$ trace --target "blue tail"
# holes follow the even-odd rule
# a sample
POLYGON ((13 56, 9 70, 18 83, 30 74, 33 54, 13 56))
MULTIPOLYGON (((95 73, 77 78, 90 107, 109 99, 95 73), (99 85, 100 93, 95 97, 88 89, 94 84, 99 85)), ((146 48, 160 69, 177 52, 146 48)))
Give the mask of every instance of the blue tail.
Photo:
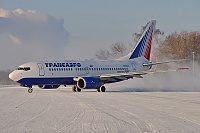
POLYGON ((155 29, 156 22, 155 20, 151 20, 148 24, 146 28, 140 38, 132 52, 125 56, 118 59, 119 60, 125 60, 130 59, 128 60, 143 56, 148 60, 150 60, 151 47, 152 43, 153 34, 155 29))
POLYGON ((150 60, 150 55, 152 42, 152 38, 155 27, 156 22, 157 21, 153 20, 149 22, 145 30, 139 40, 132 53, 129 59, 131 59, 143 56, 148 60, 150 60))

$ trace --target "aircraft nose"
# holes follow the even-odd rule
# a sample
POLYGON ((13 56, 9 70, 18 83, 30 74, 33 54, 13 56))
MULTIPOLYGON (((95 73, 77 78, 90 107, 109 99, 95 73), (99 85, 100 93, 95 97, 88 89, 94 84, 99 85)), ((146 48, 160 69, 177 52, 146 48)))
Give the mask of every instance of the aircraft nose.
POLYGON ((9 78, 14 81, 18 81, 19 79, 19 74, 15 71, 14 71, 9 74, 9 78))
POLYGON ((9 77, 10 79, 16 81, 14 79, 14 75, 12 71, 9 75, 9 77))

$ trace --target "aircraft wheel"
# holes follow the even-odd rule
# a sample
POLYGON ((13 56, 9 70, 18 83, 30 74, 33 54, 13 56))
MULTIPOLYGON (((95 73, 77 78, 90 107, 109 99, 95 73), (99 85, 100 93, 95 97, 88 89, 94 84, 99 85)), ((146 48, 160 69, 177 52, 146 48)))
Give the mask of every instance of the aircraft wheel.
POLYGON ((28 90, 29 93, 32 93, 33 91, 32 87, 31 89, 30 87, 28 90))
POLYGON ((73 86, 72 89, 73 92, 76 92, 76 86, 73 86))
POLYGON ((100 88, 99 89, 98 87, 97 92, 100 92, 100 88))
POLYGON ((81 89, 76 86, 76 92, 81 92, 81 89))
POLYGON ((100 88, 100 92, 105 92, 106 89, 105 86, 101 86, 100 88))

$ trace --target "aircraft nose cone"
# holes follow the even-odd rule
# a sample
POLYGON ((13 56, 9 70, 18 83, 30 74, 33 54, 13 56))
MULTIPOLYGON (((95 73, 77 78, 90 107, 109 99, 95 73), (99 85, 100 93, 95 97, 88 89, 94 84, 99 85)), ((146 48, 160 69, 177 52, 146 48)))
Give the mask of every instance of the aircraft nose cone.
POLYGON ((13 72, 12 71, 9 75, 9 78, 12 80, 14 80, 13 76, 13 72))
POLYGON ((14 71, 9 74, 9 78, 14 81, 18 81, 19 80, 18 76, 19 77, 17 73, 15 72, 17 71, 14 71))

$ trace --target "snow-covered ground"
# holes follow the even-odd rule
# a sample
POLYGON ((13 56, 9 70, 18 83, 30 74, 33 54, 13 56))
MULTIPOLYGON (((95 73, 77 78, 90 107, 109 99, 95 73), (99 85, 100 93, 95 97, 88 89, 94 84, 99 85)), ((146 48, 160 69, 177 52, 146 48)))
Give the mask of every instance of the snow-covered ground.
POLYGON ((56 90, 48 90, 34 89, 33 93, 29 94, 25 88, 15 87, 2 87, 0 90, 0 132, 75 132, 81 132, 85 133, 90 132, 97 132, 101 133, 110 132, 128 132, 155 133, 162 132, 171 133, 186 132, 184 133, 193 132, 200 132, 200 92, 137 92, 115 91, 110 91, 103 93, 98 93, 93 90, 84 91, 79 93, 74 93, 68 88, 63 88, 56 90))

